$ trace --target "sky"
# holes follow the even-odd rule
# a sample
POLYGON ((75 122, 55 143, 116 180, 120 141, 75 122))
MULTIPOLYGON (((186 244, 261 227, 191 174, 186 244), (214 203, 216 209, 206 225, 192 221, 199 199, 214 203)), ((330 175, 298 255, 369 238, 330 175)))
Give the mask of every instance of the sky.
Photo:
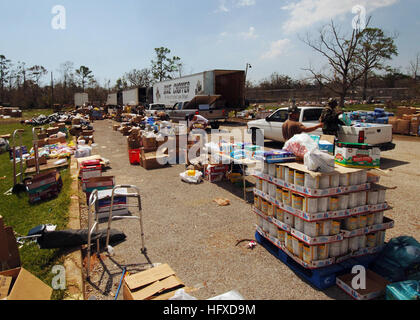
POLYGON ((125 73, 133 69, 149 68, 154 57, 154 48, 163 46, 171 49, 171 55, 181 56, 185 75, 216 69, 245 70, 247 62, 253 67, 248 71, 248 80, 258 82, 276 72, 300 79, 309 75, 303 70, 311 64, 318 68, 325 66, 327 62, 299 39, 309 34, 315 38, 319 29, 332 20, 339 25, 343 33, 351 33, 353 20, 358 14, 351 11, 357 4, 366 10, 366 16, 372 16, 371 26, 379 27, 388 33, 398 35, 396 42, 400 54, 389 64, 405 71, 420 49, 420 19, 419 0, 198 0, 48 0, 0 0, 0 53, 15 62, 24 61, 27 66, 42 65, 58 79, 60 63, 71 60, 76 67, 84 65, 90 68, 101 86, 110 79, 112 85, 125 73), (61 11, 52 10, 58 5, 61 11))

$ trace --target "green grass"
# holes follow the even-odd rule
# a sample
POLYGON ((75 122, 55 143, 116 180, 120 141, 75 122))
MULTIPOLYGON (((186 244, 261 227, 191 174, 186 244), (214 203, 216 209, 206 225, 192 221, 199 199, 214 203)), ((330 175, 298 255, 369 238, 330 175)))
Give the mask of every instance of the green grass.
POLYGON ((23 110, 22 115, 23 118, 25 119, 29 119, 42 115, 48 116, 54 113, 53 110, 54 109, 26 109, 28 110, 23 110))
MULTIPOLYGON (((0 180, 0 213, 4 218, 5 224, 12 227, 16 233, 23 236, 27 234, 30 229, 41 224, 50 224, 57 225, 57 230, 65 230, 68 222, 68 211, 70 204, 70 198, 71 178, 69 169, 61 171, 61 175, 63 182, 63 188, 59 196, 55 199, 35 205, 30 205, 26 194, 19 197, 15 195, 5 196, 4 192, 10 189, 13 185, 13 166, 8 153, 0 154, 0 178, 7 177, 0 180)), ((54 276, 51 272, 53 266, 64 262, 59 250, 41 250, 36 243, 30 243, 23 246, 20 251, 22 266, 47 284, 51 286, 51 281, 54 276)), ((11 133, 16 129, 24 129, 23 139, 23 143, 30 151, 32 143, 32 127, 15 124, 0 124, 0 135, 11 133)), ((62 299, 64 296, 64 291, 55 290, 51 299, 62 299)))

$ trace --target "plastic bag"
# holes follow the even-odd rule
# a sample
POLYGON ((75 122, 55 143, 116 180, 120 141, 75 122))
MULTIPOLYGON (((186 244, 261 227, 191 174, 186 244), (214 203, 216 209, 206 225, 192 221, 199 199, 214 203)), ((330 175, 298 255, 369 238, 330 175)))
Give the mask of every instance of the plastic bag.
POLYGON ((333 156, 321 151, 317 150, 312 150, 314 151, 307 152, 304 157, 304 164, 308 170, 316 172, 329 173, 333 172, 335 168, 335 160, 333 156))
POLYGON ((188 183, 192 183, 197 184, 201 182, 202 180, 202 175, 203 175, 201 171, 197 171, 196 169, 195 174, 196 175, 192 176, 188 175, 188 171, 186 171, 180 174, 181 180, 188 183))
POLYGON ((194 297, 187 294, 184 289, 180 289, 176 291, 174 296, 173 297, 168 299, 169 300, 196 300, 198 299, 194 297))
POLYGON ((294 136, 289 140, 286 142, 283 149, 292 152, 296 156, 302 158, 304 158, 305 154, 308 152, 319 149, 318 148, 318 144, 307 134, 303 133, 304 134, 298 134, 294 136))

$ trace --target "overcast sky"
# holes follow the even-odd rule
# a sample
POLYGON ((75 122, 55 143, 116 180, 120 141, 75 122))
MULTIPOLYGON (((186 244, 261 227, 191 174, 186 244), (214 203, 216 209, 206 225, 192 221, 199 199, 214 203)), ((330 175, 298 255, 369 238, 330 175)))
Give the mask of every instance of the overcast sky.
POLYGON ((333 20, 342 26, 344 32, 351 32, 353 18, 357 15, 351 11, 355 5, 362 5, 373 18, 372 26, 379 27, 390 33, 398 33, 397 43, 400 54, 391 64, 406 71, 410 60, 414 59, 416 52, 420 52, 420 32, 419 0, 197 0, 70 0, 36 0, 16 0, 12 1, 0 0, 0 53, 15 62, 25 61, 27 66, 42 65, 58 77, 57 69, 62 62, 71 61, 78 67, 82 65, 88 66, 102 85, 109 79, 113 85, 118 77, 132 69, 150 67, 154 54, 154 48, 162 46, 170 48, 173 54, 181 57, 185 65, 185 75, 215 69, 233 69, 244 70, 247 62, 253 66, 248 75, 250 80, 259 81, 275 72, 289 75, 295 78, 304 78, 307 74, 301 70, 311 63, 320 67, 327 63, 298 39, 309 32, 315 35, 321 26, 333 20), (53 29, 60 21, 56 18, 59 13, 51 10, 59 4, 65 9, 65 29, 53 29))

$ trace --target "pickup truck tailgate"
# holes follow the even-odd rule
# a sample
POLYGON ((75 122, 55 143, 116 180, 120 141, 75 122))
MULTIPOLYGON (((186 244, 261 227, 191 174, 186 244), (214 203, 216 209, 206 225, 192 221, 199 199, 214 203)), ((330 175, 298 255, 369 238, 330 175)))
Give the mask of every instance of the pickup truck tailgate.
POLYGON ((225 111, 221 109, 211 109, 209 110, 201 110, 200 109, 199 114, 210 121, 213 120, 220 120, 226 118, 227 116, 225 111))
POLYGON ((365 140, 364 143, 372 145, 377 145, 392 142, 393 138, 392 131, 392 125, 368 124, 366 124, 361 127, 347 126, 342 126, 339 132, 339 139, 341 142, 358 143, 359 135, 360 131, 364 131, 365 140))

